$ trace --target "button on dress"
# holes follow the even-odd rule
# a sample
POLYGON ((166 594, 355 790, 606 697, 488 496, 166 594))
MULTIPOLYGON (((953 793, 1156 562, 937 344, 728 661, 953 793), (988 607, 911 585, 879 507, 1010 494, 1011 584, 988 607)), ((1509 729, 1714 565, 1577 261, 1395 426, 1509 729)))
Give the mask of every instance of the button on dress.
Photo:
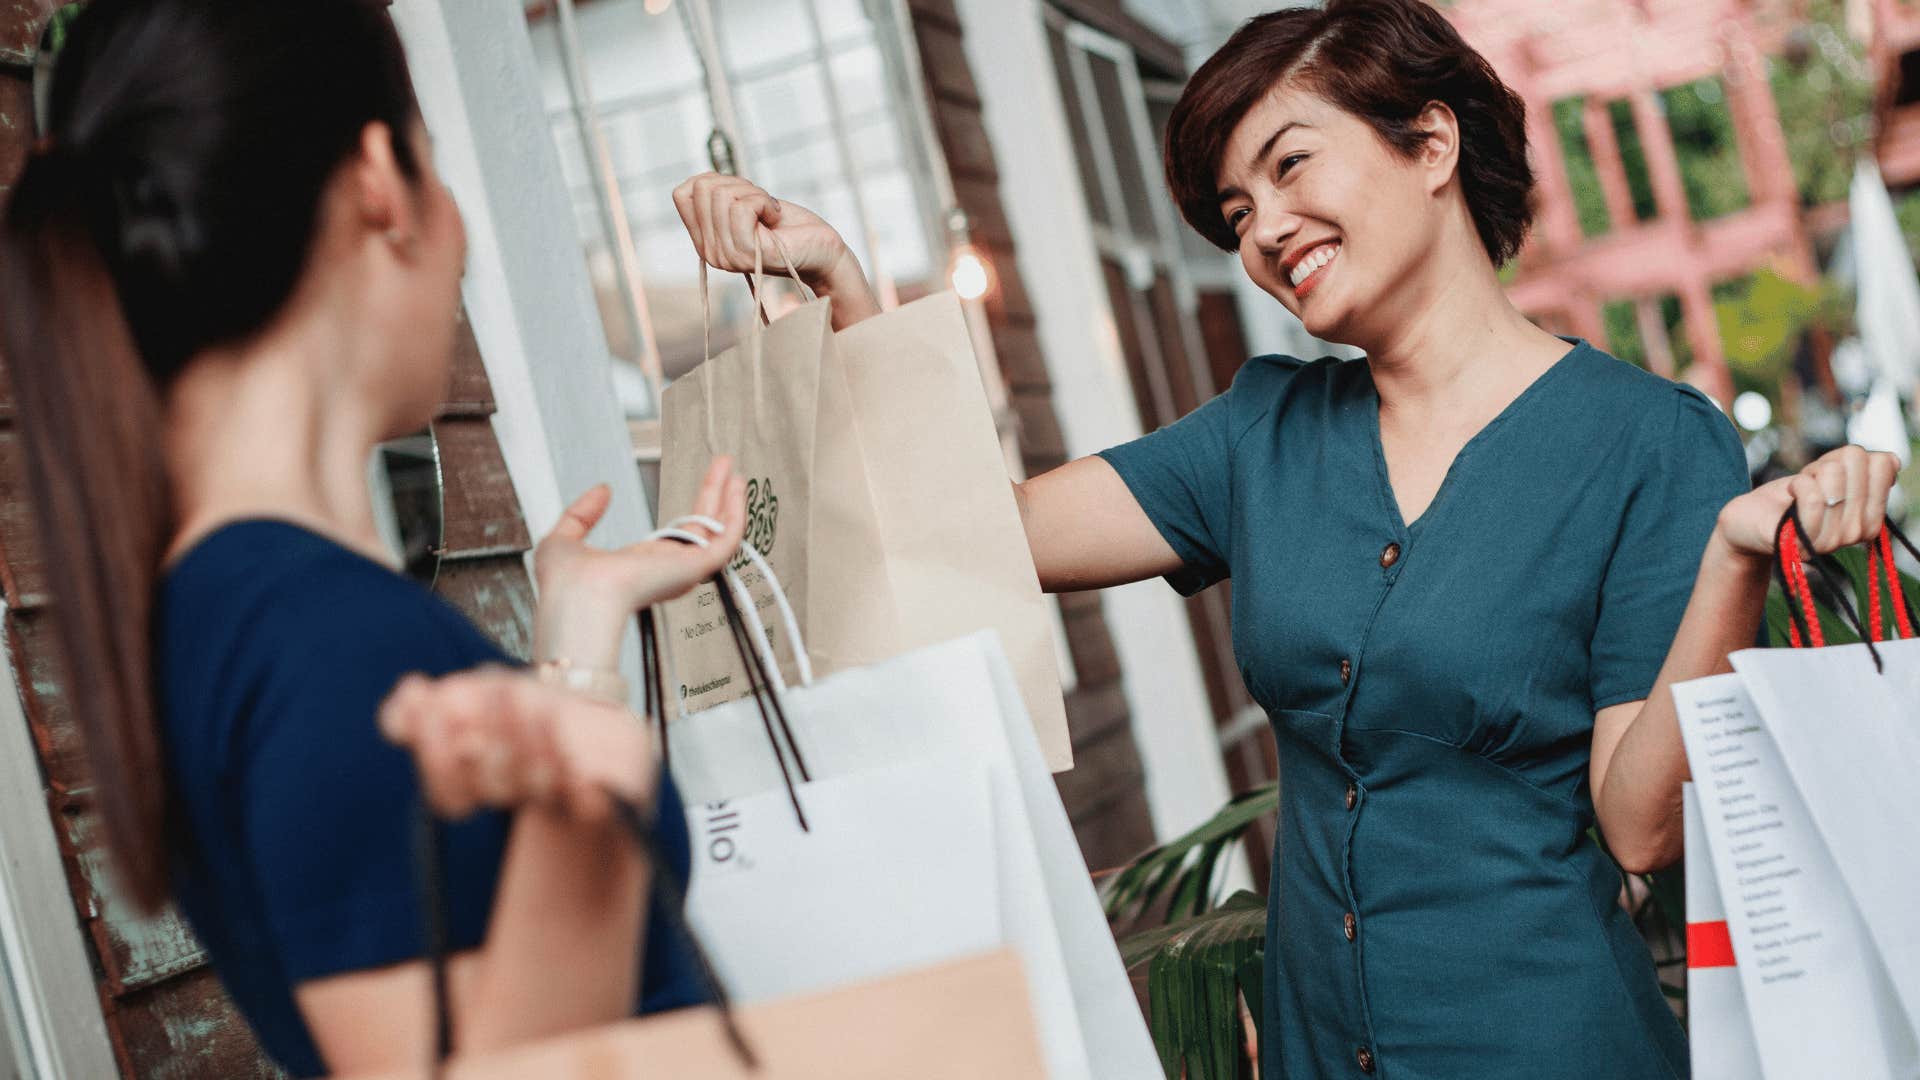
POLYGON ((1464 447, 1418 521, 1402 521, 1380 445, 1377 394, 1366 362, 1260 357, 1246 363, 1229 390, 1173 425, 1103 453, 1185 565, 1168 579, 1185 594, 1232 577, 1234 648, 1246 686, 1268 714, 1278 746, 1281 805, 1270 886, 1262 1075, 1269 1080, 1370 1076, 1394 1080, 1663 1078, 1688 1074, 1685 1037, 1661 995, 1647 948, 1617 901, 1622 874, 1594 839, 1588 768, 1595 711, 1648 697, 1677 628, 1719 508, 1749 488, 1742 446, 1730 424, 1704 395, 1577 343, 1464 447))

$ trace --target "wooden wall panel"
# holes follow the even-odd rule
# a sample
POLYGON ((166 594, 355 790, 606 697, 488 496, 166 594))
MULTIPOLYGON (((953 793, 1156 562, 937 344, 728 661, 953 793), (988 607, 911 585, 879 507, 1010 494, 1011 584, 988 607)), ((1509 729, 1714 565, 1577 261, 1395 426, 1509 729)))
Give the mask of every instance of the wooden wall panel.
POLYGON ((127 1076, 150 1080, 282 1080, 286 1075, 263 1057, 244 1023, 223 1021, 233 1008, 212 969, 201 968, 177 980, 133 994, 120 1001, 111 1020, 119 1040, 127 1076))
POLYGON ((45 602, 45 585, 38 539, 34 530, 26 487, 27 480, 20 455, 19 436, 6 419, 0 425, 0 584, 9 607, 16 610, 40 606, 45 602))
POLYGON ((521 554, 512 554, 474 559, 448 559, 441 562, 434 590, 459 609, 510 655, 523 660, 530 659, 532 652, 532 620, 535 598, 531 582, 525 572, 521 554))
POLYGON ((531 545, 508 470, 489 420, 485 417, 444 418, 432 425, 441 461, 443 531, 440 550, 449 557, 483 556, 523 552, 531 545))
POLYGON ((478 344, 463 306, 458 316, 455 349, 447 397, 440 410, 441 416, 490 416, 495 410, 496 404, 478 344))
POLYGON ((88 928, 101 962, 107 993, 115 997, 155 985, 206 966, 206 954, 177 910, 169 907, 150 917, 142 916, 120 896, 113 874, 100 818, 83 797, 54 799, 54 815, 63 848, 73 855, 79 875, 76 884, 80 909, 89 913, 88 928))
POLYGON ((55 650, 50 612, 8 612, 6 631, 8 647, 23 706, 35 744, 40 753, 48 791, 52 794, 65 794, 83 790, 90 781, 80 736, 65 694, 65 678, 55 650))

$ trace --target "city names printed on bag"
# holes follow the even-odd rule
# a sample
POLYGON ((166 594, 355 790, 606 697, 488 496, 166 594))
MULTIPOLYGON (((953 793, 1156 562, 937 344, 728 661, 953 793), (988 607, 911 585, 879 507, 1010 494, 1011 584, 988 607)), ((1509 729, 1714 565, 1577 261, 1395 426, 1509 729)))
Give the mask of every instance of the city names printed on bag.
POLYGON ((1805 978, 1807 971, 1795 948, 1820 941, 1825 935, 1820 927, 1799 924, 1789 891, 1805 871, 1798 858, 1775 841, 1788 826, 1781 806, 1766 793, 1779 781, 1763 764, 1763 755, 1770 755, 1771 739, 1740 697, 1728 696, 1700 702, 1699 725, 1705 760, 1704 775, 1696 765, 1696 780, 1703 780, 1703 811, 1717 818, 1732 845, 1727 853, 1732 862, 1738 892, 1729 899, 1741 906, 1755 956, 1739 958, 1742 964, 1751 962, 1764 984, 1805 978))

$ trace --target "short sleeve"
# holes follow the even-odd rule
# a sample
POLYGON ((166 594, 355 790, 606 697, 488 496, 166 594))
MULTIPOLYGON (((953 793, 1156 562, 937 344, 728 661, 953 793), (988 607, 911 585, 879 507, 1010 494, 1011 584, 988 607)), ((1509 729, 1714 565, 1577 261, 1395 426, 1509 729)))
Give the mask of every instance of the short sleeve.
POLYGON ((1229 576, 1233 444, 1251 423, 1270 412, 1277 389, 1271 376, 1297 368, 1299 362, 1287 357, 1258 357, 1243 365, 1230 388, 1174 423, 1098 454, 1115 469, 1148 517, 1185 565, 1166 580, 1183 595, 1191 595, 1229 576))
MULTIPOLYGON (((412 584, 369 567, 315 576, 291 585, 275 606, 276 648, 235 750, 239 784, 240 838, 252 867, 261 909, 290 983, 387 965, 424 956, 425 912, 418 887, 417 784, 410 755, 385 741, 377 729, 377 706, 407 673, 447 674, 489 659, 464 638, 458 616, 412 584)), ((444 829, 450 943, 455 950, 473 947, 483 939, 505 838, 506 816, 484 813, 444 829)))
POLYGON ((1607 566, 1591 648, 1590 687, 1593 710, 1648 697, 1673 642, 1696 579, 1700 561, 1723 505, 1751 488, 1743 448, 1730 422, 1705 396, 1689 387, 1675 387, 1670 421, 1650 424, 1644 477, 1629 494, 1618 537, 1607 566))

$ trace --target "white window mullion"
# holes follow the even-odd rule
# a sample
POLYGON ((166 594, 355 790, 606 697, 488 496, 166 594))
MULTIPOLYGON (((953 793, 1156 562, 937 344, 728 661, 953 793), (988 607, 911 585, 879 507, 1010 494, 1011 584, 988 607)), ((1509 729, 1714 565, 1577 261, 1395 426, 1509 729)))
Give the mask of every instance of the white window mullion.
MULTIPOLYGON (((71 894, 43 785, 40 762, 23 708, 15 671, 9 663, 6 679, 0 681, 0 796, 0 1013, 0 1067, 30 1080, 91 1080, 118 1075, 84 936, 71 894)), ((0 630, 6 626, 6 606, 0 602, 0 630)))

